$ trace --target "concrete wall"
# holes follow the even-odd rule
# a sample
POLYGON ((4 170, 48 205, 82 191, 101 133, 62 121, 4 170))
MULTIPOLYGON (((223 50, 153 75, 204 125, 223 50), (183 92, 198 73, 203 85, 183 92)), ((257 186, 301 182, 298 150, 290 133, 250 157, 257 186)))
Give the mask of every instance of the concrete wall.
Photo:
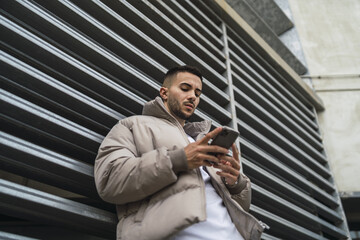
POLYGON ((326 110, 319 113, 319 120, 324 142, 337 187, 340 192, 360 192, 360 88, 360 0, 314 0, 310 1, 296 0, 290 0, 290 6, 293 13, 295 23, 305 55, 310 75, 313 76, 313 86, 324 103, 326 110))

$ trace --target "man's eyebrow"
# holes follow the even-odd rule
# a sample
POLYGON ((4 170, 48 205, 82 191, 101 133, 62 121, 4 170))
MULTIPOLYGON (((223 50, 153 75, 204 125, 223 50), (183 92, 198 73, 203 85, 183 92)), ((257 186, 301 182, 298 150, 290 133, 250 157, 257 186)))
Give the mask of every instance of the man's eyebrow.
MULTIPOLYGON (((179 85, 185 85, 191 88, 192 88, 192 85, 189 84, 185 82, 184 82, 179 85)), ((196 88, 196 91, 200 91, 198 92, 202 93, 202 90, 198 88, 196 88)))

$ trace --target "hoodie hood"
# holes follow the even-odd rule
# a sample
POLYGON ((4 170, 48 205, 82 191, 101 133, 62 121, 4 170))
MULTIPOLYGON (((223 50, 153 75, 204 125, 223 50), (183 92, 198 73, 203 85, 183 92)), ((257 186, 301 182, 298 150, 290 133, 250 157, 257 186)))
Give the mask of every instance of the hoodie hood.
MULTIPOLYGON (((155 99, 150 101, 145 104, 142 113, 142 115, 144 115, 156 117, 166 119, 175 124, 179 123, 178 122, 175 117, 174 117, 169 113, 165 107, 165 106, 161 97, 157 96, 155 99)), ((210 130, 211 126, 211 121, 209 120, 203 120, 205 121, 197 122, 190 122, 186 123, 184 127, 184 131, 192 137, 195 138, 199 133, 203 132, 207 132, 210 130)))
POLYGON ((172 121, 177 121, 167 110, 161 98, 159 96, 154 99, 155 100, 148 101, 150 102, 145 103, 142 113, 142 115, 151 116, 166 119, 172 121))

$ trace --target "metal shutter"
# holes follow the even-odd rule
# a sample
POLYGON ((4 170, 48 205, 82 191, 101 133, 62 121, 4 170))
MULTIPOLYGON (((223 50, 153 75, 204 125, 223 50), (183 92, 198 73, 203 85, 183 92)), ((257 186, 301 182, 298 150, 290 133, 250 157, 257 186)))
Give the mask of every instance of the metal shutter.
POLYGON ((202 101, 192 120, 211 119, 214 126, 227 125, 239 129, 243 170, 253 181, 253 203, 250 212, 271 227, 263 235, 263 239, 345 239, 348 233, 343 211, 326 158, 313 104, 283 72, 271 65, 262 53, 254 49, 242 32, 229 26, 217 12, 212 1, 66 1, 1 1, 1 47, 0 51, 1 107, 1 170, 14 176, 28 178, 58 189, 62 189, 78 197, 65 197, 56 190, 43 191, 9 179, 0 179, 0 207, 2 215, 1 236, 10 237, 14 235, 7 224, 9 218, 30 223, 39 223, 110 239, 115 237, 116 218, 113 207, 99 200, 94 186, 92 165, 99 145, 106 134, 119 119, 136 114, 141 114, 143 104, 157 96, 163 75, 171 66, 187 64, 199 66, 204 76, 202 101))

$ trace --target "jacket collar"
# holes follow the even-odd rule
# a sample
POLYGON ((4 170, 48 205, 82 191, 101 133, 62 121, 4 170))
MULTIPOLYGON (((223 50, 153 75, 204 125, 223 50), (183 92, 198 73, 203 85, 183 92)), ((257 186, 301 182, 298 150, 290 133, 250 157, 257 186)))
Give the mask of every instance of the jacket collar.
MULTIPOLYGON (((174 117, 167 111, 163 102, 161 98, 159 96, 154 99, 155 100, 150 101, 145 104, 143 109, 142 114, 143 115, 151 116, 168 120, 174 123, 174 124, 178 123, 178 122, 175 117, 174 117)), ((191 137, 196 138, 200 133, 207 132, 210 130, 211 126, 211 121, 209 120, 203 120, 205 121, 197 122, 189 122, 185 124, 184 129, 185 133, 189 134, 191 137)))

